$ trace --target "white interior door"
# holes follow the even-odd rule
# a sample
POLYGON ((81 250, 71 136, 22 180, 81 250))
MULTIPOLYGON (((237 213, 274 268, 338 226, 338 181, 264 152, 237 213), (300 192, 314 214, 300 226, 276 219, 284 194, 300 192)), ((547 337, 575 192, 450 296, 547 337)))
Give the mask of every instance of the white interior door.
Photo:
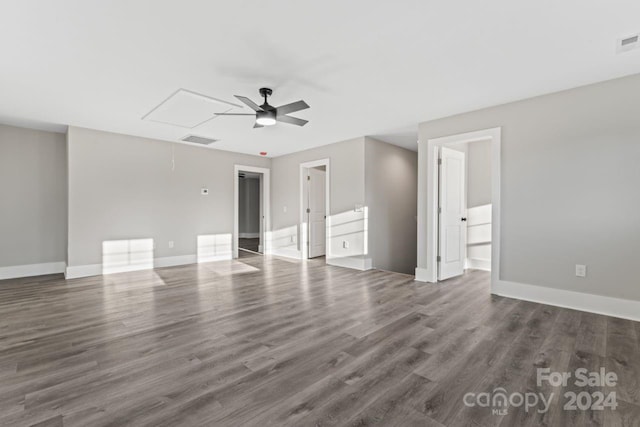
POLYGON ((325 180, 326 172, 322 170, 311 167, 308 171, 308 178, 307 182, 308 188, 308 209, 307 209, 309 229, 309 246, 308 257, 311 258, 322 256, 326 254, 326 227, 325 208, 326 204, 325 191, 326 182, 325 180))
POLYGON ((438 281, 464 274, 466 240, 465 181, 465 153, 442 147, 441 152, 441 161, 439 177, 439 250, 438 281))

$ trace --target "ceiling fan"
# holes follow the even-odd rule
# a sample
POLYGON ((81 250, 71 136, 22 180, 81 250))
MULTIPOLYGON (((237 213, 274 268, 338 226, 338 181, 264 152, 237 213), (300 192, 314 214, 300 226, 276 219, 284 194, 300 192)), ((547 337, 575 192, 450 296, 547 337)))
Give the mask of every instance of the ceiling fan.
POLYGON ((242 116, 255 116, 256 120, 254 128, 260 128, 266 126, 271 126, 276 124, 276 122, 281 122, 299 126, 303 126, 309 121, 289 116, 287 114, 310 108, 308 104, 302 100, 277 107, 269 105, 267 99, 272 93, 272 89, 262 87, 259 91, 264 100, 263 104, 259 106, 248 98, 241 96, 235 95, 236 98, 255 111, 255 114, 237 113, 218 113, 215 115, 242 116))

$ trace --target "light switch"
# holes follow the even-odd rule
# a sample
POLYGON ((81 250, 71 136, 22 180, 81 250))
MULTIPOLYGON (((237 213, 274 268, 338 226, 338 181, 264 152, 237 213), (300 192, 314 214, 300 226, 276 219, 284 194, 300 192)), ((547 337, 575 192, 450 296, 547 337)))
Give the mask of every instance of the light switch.
POLYGON ((587 272, 587 268, 586 265, 576 265, 576 273, 575 273, 577 277, 586 277, 587 272))

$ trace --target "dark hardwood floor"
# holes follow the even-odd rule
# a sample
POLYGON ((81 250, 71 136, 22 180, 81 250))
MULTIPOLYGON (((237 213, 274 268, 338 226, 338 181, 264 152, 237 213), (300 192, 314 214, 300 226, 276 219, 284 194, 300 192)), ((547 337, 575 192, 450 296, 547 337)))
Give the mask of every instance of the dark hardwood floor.
POLYGON ((324 260, 304 262, 244 254, 240 260, 160 269, 65 281, 59 276, 0 281, 0 425, 13 426, 192 426, 291 426, 370 425, 391 426, 638 425, 640 418, 640 327, 639 323, 494 296, 489 293, 489 274, 476 271, 438 285, 414 282, 412 276, 376 271, 361 272, 325 265, 324 260), (537 367, 549 367, 555 371, 605 367, 620 376, 616 390, 619 406, 615 411, 562 411, 564 387, 536 386, 535 372, 537 367), (499 386, 511 392, 556 392, 556 398, 545 415, 510 407, 506 416, 492 415, 490 408, 466 407, 462 400, 467 392, 491 392, 499 386))

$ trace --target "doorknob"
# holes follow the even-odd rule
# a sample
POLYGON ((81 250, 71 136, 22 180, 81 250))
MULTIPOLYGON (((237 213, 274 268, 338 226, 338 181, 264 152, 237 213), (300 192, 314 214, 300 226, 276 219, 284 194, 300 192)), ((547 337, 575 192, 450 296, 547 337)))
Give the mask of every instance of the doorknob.
POLYGON ((467 220, 467 218, 466 217, 462 217, 461 220, 461 221, 466 222, 467 220))

